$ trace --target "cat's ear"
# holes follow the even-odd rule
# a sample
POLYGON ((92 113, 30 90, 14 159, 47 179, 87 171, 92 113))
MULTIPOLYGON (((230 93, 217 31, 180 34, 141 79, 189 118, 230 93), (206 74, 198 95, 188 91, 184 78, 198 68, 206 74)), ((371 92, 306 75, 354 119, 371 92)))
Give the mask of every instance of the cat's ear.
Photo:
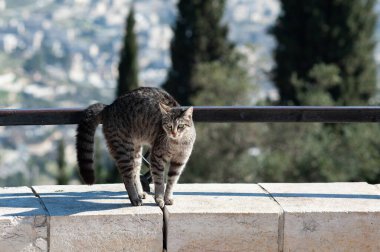
POLYGON ((186 109, 183 113, 183 117, 187 118, 191 120, 192 119, 193 111, 193 107, 190 107, 186 109))
POLYGON ((162 103, 159 103, 160 110, 162 114, 168 114, 170 111, 171 109, 172 108, 162 103))

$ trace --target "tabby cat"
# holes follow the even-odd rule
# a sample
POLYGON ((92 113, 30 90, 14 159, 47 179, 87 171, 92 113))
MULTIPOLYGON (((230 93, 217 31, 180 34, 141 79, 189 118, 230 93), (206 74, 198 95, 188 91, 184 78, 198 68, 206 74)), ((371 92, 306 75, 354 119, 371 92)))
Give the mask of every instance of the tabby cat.
POLYGON ((95 180, 93 164, 93 155, 94 135, 98 124, 103 123, 103 132, 111 155, 114 159, 121 175, 131 203, 135 206, 142 205, 142 200, 145 196, 140 180, 140 172, 142 160, 142 146, 147 145, 151 148, 150 153, 151 172, 155 188, 155 201, 161 207, 173 204, 173 187, 177 182, 182 171, 190 156, 196 136, 192 118, 193 108, 182 109, 178 108, 172 109, 180 106, 176 100, 166 92, 157 88, 142 87, 134 90, 119 98, 109 105, 98 103, 90 106, 84 110, 83 115, 77 129, 76 143, 77 159, 81 176, 87 184, 93 184, 95 180), (167 183, 165 190, 164 177, 164 167, 169 164, 167 183))

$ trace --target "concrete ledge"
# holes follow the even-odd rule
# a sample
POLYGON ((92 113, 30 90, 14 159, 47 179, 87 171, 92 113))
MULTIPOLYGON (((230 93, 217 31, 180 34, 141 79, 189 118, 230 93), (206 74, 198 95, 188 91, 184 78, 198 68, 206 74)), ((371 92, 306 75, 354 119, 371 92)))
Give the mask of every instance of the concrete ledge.
POLYGON ((259 184, 182 184, 175 187, 174 205, 165 207, 163 211, 156 206, 151 195, 144 201, 145 205, 141 207, 131 207, 123 184, 84 186, 44 186, 8 188, 0 188, 0 251, 162 251, 165 246, 168 252, 175 251, 380 251, 380 187, 363 183, 334 183, 282 184, 264 183, 259 184))
POLYGON ((364 183, 304 183, 300 184, 259 184, 268 191, 281 206, 284 212, 283 225, 283 251, 380 251, 380 192, 378 187, 364 183))
POLYGON ((278 251, 279 247, 277 242, 278 238, 279 218, 281 214, 281 209, 262 188, 254 184, 184 184, 176 186, 174 195, 175 199, 174 205, 165 207, 166 224, 167 232, 167 251, 271 251, 278 251))
POLYGON ((29 187, 10 187, 8 188, 0 188, 0 251, 4 252, 23 251, 47 251, 48 247, 47 243, 48 223, 47 213, 29 187))
POLYGON ((41 199, 50 215, 49 243, 51 251, 154 251, 162 251, 163 247, 163 213, 156 205, 151 195, 144 201, 145 205, 141 207, 132 207, 123 184, 107 184, 107 185, 79 186, 37 186, 33 187, 34 190, 41 199))

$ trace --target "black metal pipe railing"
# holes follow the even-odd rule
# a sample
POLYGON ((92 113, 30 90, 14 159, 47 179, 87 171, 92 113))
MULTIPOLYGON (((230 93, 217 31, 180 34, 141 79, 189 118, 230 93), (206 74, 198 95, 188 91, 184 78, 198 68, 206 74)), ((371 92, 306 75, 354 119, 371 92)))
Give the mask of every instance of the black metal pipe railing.
POLYGON ((201 122, 312 122, 333 123, 356 122, 380 122, 380 107, 376 106, 358 107, 333 107, 311 106, 267 106, 231 107, 217 107, 201 106, 194 108, 194 120, 201 122))
MULTIPOLYGON (((217 123, 224 122, 268 122, 272 123, 279 122, 310 122, 333 123, 364 122, 375 123, 380 121, 380 106, 354 107, 330 107, 308 106, 208 106, 195 106, 193 116, 195 122, 213 122, 217 123)), ((70 108, 56 109, 50 108, 48 109, 0 109, 0 126, 29 125, 51 125, 78 124, 82 113, 84 109, 78 108, 70 108)), ((149 185, 152 179, 149 171, 140 176, 144 190, 148 192, 150 191, 149 185)), ((148 157, 150 153, 146 153, 144 159, 144 163, 149 166, 148 157)))
MULTIPOLYGON (((380 122, 380 106, 354 107, 333 107, 311 106, 248 106, 244 107, 240 106, 194 106, 194 121, 199 122, 258 122, 311 122, 334 123, 359 122, 380 122)), ((49 125, 76 124, 80 121, 81 112, 84 110, 80 108, 72 108, 54 109, 51 108, 47 109, 0 109, 0 126, 23 125, 49 125)))

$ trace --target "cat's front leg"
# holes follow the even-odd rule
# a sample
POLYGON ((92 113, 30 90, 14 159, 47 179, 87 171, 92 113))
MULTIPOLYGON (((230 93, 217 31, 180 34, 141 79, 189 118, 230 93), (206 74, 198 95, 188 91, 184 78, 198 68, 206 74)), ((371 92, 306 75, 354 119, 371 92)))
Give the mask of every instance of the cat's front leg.
POLYGON ((166 205, 171 205, 174 203, 173 196, 173 189, 175 185, 176 185, 181 174, 185 166, 185 161, 173 160, 170 163, 170 167, 169 167, 167 183, 165 192, 164 201, 166 205))
POLYGON ((159 205, 162 209, 165 205, 164 200, 164 192, 165 188, 164 181, 164 170, 166 162, 164 158, 164 154, 159 151, 152 150, 151 157, 151 173, 155 188, 155 200, 158 206, 159 205))

